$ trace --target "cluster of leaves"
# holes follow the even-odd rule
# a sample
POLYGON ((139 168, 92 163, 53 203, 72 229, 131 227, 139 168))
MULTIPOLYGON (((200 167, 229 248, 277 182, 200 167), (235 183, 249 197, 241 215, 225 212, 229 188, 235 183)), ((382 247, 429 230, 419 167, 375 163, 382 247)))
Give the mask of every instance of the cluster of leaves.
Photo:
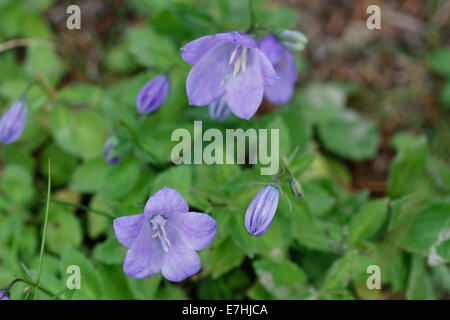
MULTIPOLYGON (((42 222, 48 158, 52 161, 53 202, 50 209, 41 285, 55 293, 65 286, 67 266, 79 265, 83 274, 82 289, 66 293, 60 298, 89 299, 180 299, 186 298, 219 299, 383 298, 384 291, 366 289, 367 267, 374 264, 381 266, 383 286, 391 291, 404 293, 407 299, 439 298, 443 291, 450 289, 449 269, 450 171, 449 165, 428 153, 426 136, 398 133, 391 141, 396 153, 389 175, 388 192, 384 198, 371 199, 368 191, 350 192, 352 179, 349 169, 339 160, 358 161, 374 158, 377 154, 380 133, 373 123, 347 107, 347 100, 360 87, 341 83, 317 83, 300 88, 290 103, 248 123, 233 117, 221 124, 210 119, 206 108, 187 107, 185 80, 190 66, 181 61, 178 48, 198 36, 234 29, 247 30, 249 22, 248 3, 240 0, 195 1, 189 0, 132 0, 125 9, 144 22, 125 28, 104 51, 102 72, 111 76, 108 84, 72 82, 62 85, 63 77, 71 72, 69 64, 62 59, 58 48, 45 42, 27 47, 23 57, 10 50, 0 54, 0 98, 3 106, 16 100, 31 78, 39 82, 28 93, 28 122, 24 134, 16 144, 1 147, 3 166, 0 183, 0 286, 5 286, 16 276, 25 273, 32 281, 36 278, 39 261, 40 226, 42 222), (112 217, 141 213, 148 197, 163 187, 175 188, 185 197, 191 208, 208 213, 218 222, 218 232, 211 246, 200 252, 202 272, 181 284, 170 283, 158 275, 145 279, 132 279, 122 272, 122 263, 126 249, 117 242, 112 229, 112 217), (295 199, 286 191, 289 201, 282 197, 273 223, 267 234, 260 238, 249 237, 244 225, 245 210, 260 186, 254 182, 268 182, 268 178, 259 175, 259 166, 250 168, 238 165, 173 165, 170 160, 172 131, 177 128, 193 129, 193 119, 202 119, 204 128, 278 128, 280 132, 280 155, 288 157, 299 145, 300 151, 288 166, 303 187, 306 201, 295 199), (137 116, 135 101, 138 91, 151 76, 171 68, 171 88, 168 98, 157 112, 148 116, 137 116), (110 165, 101 158, 104 144, 112 130, 131 146, 118 165, 110 165)), ((6 1, 0 3, 0 37, 1 41, 21 37, 44 40, 54 44, 55 35, 43 16, 55 1, 6 1)), ((297 11, 284 7, 270 6, 264 0, 254 1, 255 16, 268 28, 294 28, 298 22, 297 11)), ((12 292, 12 299, 24 298, 24 284, 17 284, 12 292)), ((289 181, 282 180, 283 191, 289 190, 289 181)), ((297 57, 300 74, 304 62, 297 57)))

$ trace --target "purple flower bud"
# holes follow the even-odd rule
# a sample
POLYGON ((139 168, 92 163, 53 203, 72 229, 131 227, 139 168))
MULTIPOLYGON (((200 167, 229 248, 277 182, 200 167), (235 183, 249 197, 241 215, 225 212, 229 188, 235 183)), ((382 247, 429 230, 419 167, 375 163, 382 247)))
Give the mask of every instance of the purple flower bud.
POLYGON ((146 83, 139 93, 136 101, 138 112, 142 114, 147 114, 152 112, 156 110, 162 103, 166 97, 170 88, 170 83, 166 76, 159 75, 154 78, 146 83))
POLYGON ((0 300, 10 300, 10 299, 6 292, 5 293, 4 295, 3 291, 0 290, 0 300))
POLYGON ((115 155, 113 150, 115 146, 115 144, 111 143, 107 143, 104 149, 103 156, 104 160, 110 164, 116 164, 120 162, 121 161, 121 157, 119 155, 115 155))
POLYGON ((268 230, 271 224, 275 214, 277 207, 279 199, 279 194, 280 192, 278 188, 272 185, 266 185, 258 192, 251 202, 247 210, 245 218, 245 224, 248 231, 251 235, 258 237, 264 235, 268 230))
POLYGON ((218 100, 214 102, 209 105, 209 112, 212 119, 220 121, 224 121, 229 115, 231 112, 226 101, 225 97, 223 97, 218 100))
POLYGON ((0 142, 6 144, 10 144, 16 141, 21 135, 25 127, 26 121, 26 98, 24 94, 18 101, 14 102, 12 106, 4 113, 0 121, 0 142))

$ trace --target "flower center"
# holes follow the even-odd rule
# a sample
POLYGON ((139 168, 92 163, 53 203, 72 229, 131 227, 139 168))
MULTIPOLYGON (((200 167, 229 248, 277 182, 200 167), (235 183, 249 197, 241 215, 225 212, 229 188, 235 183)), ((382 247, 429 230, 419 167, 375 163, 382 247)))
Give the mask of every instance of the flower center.
POLYGON ((240 71, 245 72, 247 68, 247 48, 240 45, 239 45, 235 47, 230 56, 228 69, 221 83, 222 86, 226 83, 230 76, 231 73, 234 78, 238 75, 240 71))
POLYGON ((167 218, 166 218, 161 215, 153 215, 150 220, 150 222, 152 226, 152 230, 156 231, 155 232, 152 236, 152 238, 160 237, 159 238, 162 246, 165 252, 168 252, 168 250, 171 245, 170 241, 167 237, 166 231, 164 227, 165 226, 167 222, 167 218))

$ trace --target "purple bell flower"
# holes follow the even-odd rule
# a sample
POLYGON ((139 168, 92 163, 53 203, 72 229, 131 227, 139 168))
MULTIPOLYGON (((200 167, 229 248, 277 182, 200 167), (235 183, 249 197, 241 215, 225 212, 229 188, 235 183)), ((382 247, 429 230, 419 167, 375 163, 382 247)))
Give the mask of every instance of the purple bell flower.
POLYGON ((267 86, 264 92, 266 99, 275 104, 284 104, 288 102, 294 93, 295 84, 298 78, 297 71, 294 58, 291 52, 283 47, 276 37, 272 34, 271 34, 264 37, 258 44, 259 48, 263 51, 270 61, 279 77, 272 86, 267 86))
POLYGON ((139 113, 143 114, 147 114, 152 112, 156 110, 162 103, 166 97, 169 91, 170 87, 170 83, 167 77, 162 75, 158 75, 146 83, 142 88, 139 93, 137 97, 136 103, 137 107, 139 113))
POLYGON ((5 296, 1 290, 0 291, 0 297, 3 297, 1 298, 0 299, 1 300, 10 300, 10 299, 6 294, 5 296))
POLYGON ((209 105, 209 112, 212 119, 220 121, 224 121, 229 115, 231 111, 227 104, 226 99, 223 97, 218 100, 214 102, 209 105))
POLYGON ((245 225, 249 233, 254 236, 259 237, 265 234, 268 230, 272 222, 278 205, 279 197, 280 192, 278 188, 272 185, 267 185, 260 189, 260 190, 252 200, 247 210, 245 218, 245 225))
POLYGON ((264 53, 259 49, 255 40, 249 35, 234 30, 226 33, 204 36, 185 45, 182 49, 182 57, 186 62, 194 65, 187 78, 186 87, 189 103, 196 106, 203 106, 211 104, 223 96, 232 112, 239 118, 250 119, 260 106, 264 94, 265 86, 270 86, 278 77, 271 63, 264 53))
POLYGON ((21 135, 25 127, 27 118, 26 113, 26 97, 27 96, 23 95, 18 101, 14 102, 12 106, 5 112, 0 120, 0 142, 6 144, 10 144, 16 141, 21 135))
POLYGON ((216 233, 217 225, 216 221, 207 214, 195 212, 189 212, 188 204, 176 190, 165 187, 152 196, 147 202, 142 214, 121 217, 114 220, 114 230, 117 238, 128 250, 124 259, 123 270, 129 276, 135 278, 145 278, 161 272, 166 279, 175 282, 181 281, 191 276, 199 271, 201 267, 201 261, 196 251, 206 248, 212 241, 216 233))

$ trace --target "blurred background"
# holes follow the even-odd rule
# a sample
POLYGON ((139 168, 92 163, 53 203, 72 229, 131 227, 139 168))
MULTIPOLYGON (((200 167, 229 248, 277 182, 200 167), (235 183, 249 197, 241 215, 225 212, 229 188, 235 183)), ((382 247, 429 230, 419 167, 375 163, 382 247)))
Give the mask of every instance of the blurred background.
MULTIPOLYGON (((366 0, 357 1, 253 0, 256 25, 271 29, 299 29, 309 40, 306 50, 295 54, 299 75, 295 97, 284 107, 264 101, 256 116, 248 123, 232 116, 221 124, 210 119, 207 108, 188 107, 184 83, 191 66, 181 60, 179 48, 199 36, 232 30, 246 31, 251 25, 248 0, 104 0, 66 1, 0 0, 0 108, 2 112, 20 97, 29 82, 34 83, 28 94, 28 122, 23 136, 13 145, 0 145, 0 289, 19 276, 35 281, 38 264, 41 226, 45 204, 48 157, 52 162, 52 199, 46 243, 42 285, 55 294, 64 287, 67 265, 78 264, 86 275, 82 290, 63 293, 64 299, 448 299, 450 287, 450 165, 450 1, 388 1, 366 0), (282 155, 289 156, 298 145, 301 151, 290 166, 305 191, 305 202, 288 197, 294 208, 290 211, 289 202, 282 198, 271 230, 263 238, 250 238, 243 224, 246 207, 259 188, 251 183, 270 181, 259 174, 259 168, 234 165, 218 166, 172 166, 170 133, 179 126, 191 130, 195 119, 204 120, 204 127, 280 128, 282 155), (122 273, 124 248, 117 242, 112 231, 111 217, 140 213, 147 198, 164 186, 175 187, 187 200, 191 208, 210 213, 219 223, 218 233, 211 247, 200 252, 203 267, 201 272, 180 284, 172 284, 159 275, 143 280, 131 279, 122 273), (142 85, 154 76, 170 69, 171 87, 168 98, 156 113, 138 117, 134 101, 142 85), (112 135, 118 138, 121 163, 112 166, 101 158, 105 144, 112 135), (68 30, 66 8, 73 3, 81 7, 81 30, 68 30), (368 30, 366 8, 373 3, 381 7, 381 30, 368 30), (382 289, 367 290, 367 265, 380 265, 382 289)), ((11 298, 29 298, 30 287, 22 283, 15 286, 11 298)), ((42 293, 40 298, 51 298, 50 294, 42 293)), ((288 191, 288 181, 281 182, 288 191)))

